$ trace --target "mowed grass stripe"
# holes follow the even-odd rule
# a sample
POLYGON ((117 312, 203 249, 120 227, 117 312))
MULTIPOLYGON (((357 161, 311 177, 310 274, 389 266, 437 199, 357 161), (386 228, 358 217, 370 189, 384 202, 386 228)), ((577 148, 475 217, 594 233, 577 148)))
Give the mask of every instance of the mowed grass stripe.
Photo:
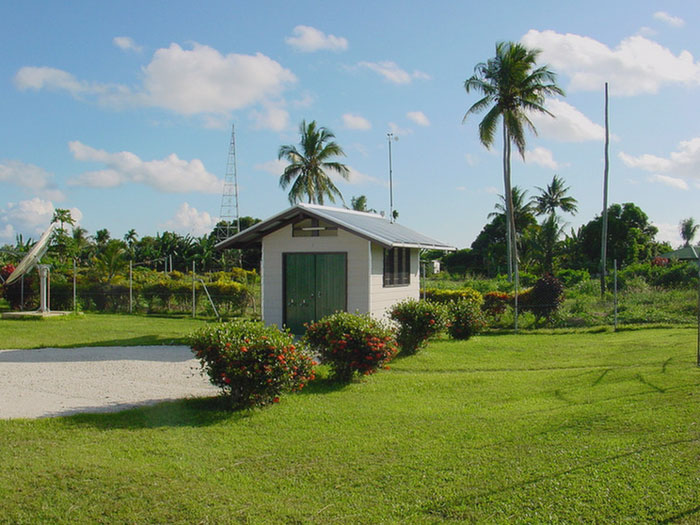
POLYGON ((189 400, 115 414, 83 415, 51 420, 0 422, 0 448, 5 451, 0 486, 4 522, 166 522, 173 523, 386 522, 439 523, 447 521, 506 522, 621 522, 698 521, 700 501, 700 371, 694 366, 694 330, 646 330, 622 333, 509 336, 482 336, 467 342, 438 341, 416 356, 397 360, 389 370, 348 386, 336 386, 322 379, 301 394, 285 397, 281 404, 263 410, 233 414, 218 409, 216 400, 189 400))

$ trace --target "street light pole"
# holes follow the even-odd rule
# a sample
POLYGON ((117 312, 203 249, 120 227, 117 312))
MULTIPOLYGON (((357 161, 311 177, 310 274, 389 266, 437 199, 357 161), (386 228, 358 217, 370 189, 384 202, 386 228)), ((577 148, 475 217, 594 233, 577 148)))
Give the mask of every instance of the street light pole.
POLYGON ((398 137, 395 137, 392 132, 388 132, 387 135, 388 144, 389 160, 389 178, 390 200, 390 212, 389 214, 390 222, 394 223, 393 197, 393 181, 392 158, 392 141, 398 141, 398 137))

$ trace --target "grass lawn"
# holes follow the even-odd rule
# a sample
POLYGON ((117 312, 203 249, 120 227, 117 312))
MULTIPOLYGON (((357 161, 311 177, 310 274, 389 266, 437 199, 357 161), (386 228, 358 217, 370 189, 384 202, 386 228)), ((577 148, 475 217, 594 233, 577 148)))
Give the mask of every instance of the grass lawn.
POLYGON ((16 320, 0 319, 0 349, 13 349, 55 347, 160 345, 165 344, 184 344, 185 335, 204 325, 206 321, 184 317, 168 317, 108 314, 85 314, 41 319, 16 320))
POLYGON ((188 400, 114 414, 82 415, 56 419, 0 421, 0 479, 1 523, 108 523, 316 523, 447 522, 530 523, 699 523, 700 515, 700 370, 695 365, 696 331, 676 328, 604 333, 489 335, 466 342, 437 341, 416 356, 395 360, 390 370, 341 388, 319 379, 299 394, 284 397, 281 403, 263 410, 231 414, 220 410, 215 399, 188 400))

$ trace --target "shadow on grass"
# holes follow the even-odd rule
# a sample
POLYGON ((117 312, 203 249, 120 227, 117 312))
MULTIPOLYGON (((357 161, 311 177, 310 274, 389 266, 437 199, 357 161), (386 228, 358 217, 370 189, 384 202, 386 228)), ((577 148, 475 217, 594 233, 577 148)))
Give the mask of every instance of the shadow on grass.
POLYGON ((63 420, 63 424, 70 427, 88 427, 106 431, 118 429, 147 429, 169 427, 205 427, 227 421, 235 422, 254 416, 255 410, 245 410, 233 411, 228 408, 227 400, 221 396, 216 397, 198 398, 164 402, 155 405, 129 409, 120 412, 100 413, 83 413, 68 416, 63 420))

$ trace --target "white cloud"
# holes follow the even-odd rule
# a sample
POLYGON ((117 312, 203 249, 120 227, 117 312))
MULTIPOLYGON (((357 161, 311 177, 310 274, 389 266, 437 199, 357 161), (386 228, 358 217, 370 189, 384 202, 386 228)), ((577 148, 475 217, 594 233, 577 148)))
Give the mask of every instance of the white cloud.
POLYGON ((670 153, 667 158, 649 154, 644 154, 637 157, 632 156, 623 152, 619 152, 619 157, 626 166, 660 174, 671 174, 677 177, 696 178, 700 177, 700 136, 686 141, 681 141, 678 150, 670 153))
POLYGON ((60 201, 66 200, 63 192, 57 188, 53 180, 54 175, 38 166, 30 164, 26 164, 20 161, 12 160, 10 161, 0 162, 0 181, 4 184, 13 184, 24 188, 46 199, 60 201))
POLYGON ((643 26, 638 30, 637 34, 648 37, 655 36, 657 33, 657 31, 647 26, 643 26))
POLYGON ((279 104, 264 102, 262 105, 262 111, 256 110, 251 111, 250 118, 254 121, 256 129, 269 129, 275 131, 281 131, 286 128, 289 122, 289 113, 279 104))
POLYGON ((413 133, 413 130, 409 128, 403 128, 393 122, 389 122, 388 124, 390 132, 398 139, 399 137, 409 135, 413 133))
POLYGON ((468 165, 470 166, 474 166, 478 164, 478 158, 474 155, 468 153, 466 154, 465 155, 465 159, 468 165))
POLYGON ((199 159, 188 161, 180 159, 176 154, 172 154, 161 160, 144 161, 132 152, 112 153, 90 147, 78 141, 71 141, 69 147, 75 159, 81 161, 105 164, 105 169, 83 173, 68 182, 73 185, 101 188, 115 187, 128 183, 137 183, 146 185, 166 193, 175 193, 198 192, 216 194, 222 191, 223 181, 207 171, 199 159))
POLYGON ((130 37, 124 36, 118 36, 113 39, 114 45, 125 51, 130 51, 139 52, 143 50, 142 46, 137 45, 134 40, 130 37))
POLYGON ((466 191, 467 189, 467 187, 465 186, 459 186, 455 188, 456 190, 461 191, 466 191))
POLYGON ((686 181, 682 179, 664 175, 656 174, 648 177, 648 182, 657 182, 668 186, 677 189, 686 190, 688 189, 688 185, 686 181))
POLYGON ((178 208, 173 218, 164 223, 164 227, 169 230, 184 234, 188 233, 195 236, 200 236, 210 233, 218 221, 218 218, 212 216, 206 211, 199 211, 185 202, 178 208))
POLYGON ((683 242, 679 230, 679 225, 675 224, 662 223, 658 223, 654 222, 652 225, 658 228, 658 232, 655 237, 656 241, 669 242, 673 246, 679 246, 683 242))
POLYGON ((293 29, 294 36, 285 38, 285 42, 296 49, 303 52, 313 52, 321 50, 342 51, 348 49, 348 42, 345 38, 332 35, 328 35, 317 29, 309 26, 299 25, 293 29))
POLYGON ((682 18, 670 15, 669 13, 662 11, 658 11, 653 14, 653 16, 655 19, 674 27, 680 27, 684 26, 685 22, 682 18))
POLYGON ((497 195, 503 192, 501 191, 503 190, 499 190, 497 187, 491 186, 484 188, 484 192, 485 192, 489 194, 497 195))
POLYGON ((550 30, 543 31, 531 30, 523 36, 522 41, 526 46, 543 50, 540 58, 542 63, 548 63, 554 71, 568 75, 571 80, 569 91, 602 91, 605 81, 609 82, 611 94, 628 96, 646 93, 655 94, 664 85, 677 85, 696 86, 700 85, 700 63, 695 62, 692 54, 686 50, 677 55, 659 44, 640 35, 633 36, 626 38, 614 49, 592 38, 569 33, 563 34, 550 30))
POLYGON ((530 113, 529 117, 540 134, 559 141, 568 142, 599 141, 603 141, 605 136, 605 128, 593 122, 575 107, 559 99, 548 99, 545 106, 554 116, 554 118, 546 114, 538 113, 530 113))
POLYGON ((273 175, 280 176, 283 174, 284 170, 288 164, 285 160, 277 159, 254 165, 254 169, 259 171, 263 171, 273 175))
POLYGON ((547 168, 556 169, 561 165, 555 161, 553 157, 553 153, 548 149, 541 147, 537 147, 532 150, 526 150, 525 155, 525 161, 528 163, 536 164, 547 168))
POLYGON ((412 73, 410 73, 400 68, 394 61, 371 62, 363 61, 358 63, 359 67, 365 68, 380 74, 387 81, 397 84, 406 84, 410 83, 415 79, 427 80, 431 77, 423 72, 416 70, 412 73))
POLYGON ((406 114, 406 117, 413 122, 421 126, 430 126, 430 122, 427 116, 423 112, 419 111, 411 111, 406 114))
POLYGON ((233 111, 263 106, 264 112, 259 120, 262 125, 269 125, 274 129, 279 129, 283 114, 281 98, 288 86, 297 80, 294 74, 274 60, 260 53, 254 55, 232 54, 223 55, 214 48, 194 43, 191 49, 185 49, 174 43, 167 48, 157 49, 149 64, 142 69, 143 84, 135 90, 123 85, 92 83, 78 80, 68 72, 48 67, 22 67, 15 76, 14 81, 19 90, 63 90, 77 98, 94 97, 102 104, 114 107, 139 106, 163 108, 181 115, 228 115, 233 111))
POLYGON ((343 124, 346 129, 359 130, 369 130, 372 126, 370 122, 365 118, 359 115, 351 114, 352 113, 347 113, 342 115, 343 124))
MULTIPOLYGON (((352 185, 374 184, 383 186, 386 185, 382 180, 377 179, 377 178, 363 173, 351 167, 349 167, 350 172, 348 181, 342 180, 352 185)), ((333 174, 336 179, 336 181, 341 179, 333 174)))
MULTIPOLYGON (((0 239, 13 242, 15 234, 21 234, 27 237, 31 237, 35 240, 49 227, 54 211, 54 206, 51 201, 36 197, 15 203, 10 202, 5 209, 0 209, 0 239)), ((77 224, 82 220, 83 214, 77 207, 68 208, 77 224)))

